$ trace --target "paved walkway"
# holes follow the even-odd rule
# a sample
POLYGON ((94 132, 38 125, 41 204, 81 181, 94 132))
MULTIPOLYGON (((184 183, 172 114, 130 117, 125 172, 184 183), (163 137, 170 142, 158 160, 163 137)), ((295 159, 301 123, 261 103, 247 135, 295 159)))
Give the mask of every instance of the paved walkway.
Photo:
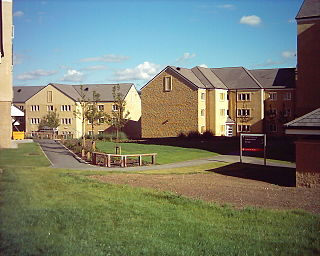
MULTIPOLYGON (((209 163, 216 162, 234 163, 240 161, 239 156, 229 155, 219 155, 204 159, 193 160, 187 161, 168 164, 159 165, 141 166, 122 168, 121 167, 113 168, 103 167, 90 165, 79 161, 73 154, 62 145, 60 143, 53 140, 38 140, 34 142, 38 142, 43 151, 51 163, 53 168, 77 169, 98 170, 103 170, 112 171, 116 170, 121 171, 148 170, 152 170, 169 169, 174 168, 196 166, 209 163)), ((279 162, 267 161, 267 166, 273 166, 295 168, 295 163, 283 163, 279 162)), ((251 157, 243 157, 243 163, 249 163, 263 165, 264 163, 263 159, 251 157)))

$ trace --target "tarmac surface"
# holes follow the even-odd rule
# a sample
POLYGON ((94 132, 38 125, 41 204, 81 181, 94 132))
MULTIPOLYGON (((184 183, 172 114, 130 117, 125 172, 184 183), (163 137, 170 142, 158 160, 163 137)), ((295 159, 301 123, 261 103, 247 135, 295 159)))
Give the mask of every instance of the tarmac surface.
MULTIPOLYGON (((235 163, 240 162, 240 157, 235 155, 221 155, 213 156, 209 158, 193 160, 181 162, 159 165, 138 166, 132 167, 121 168, 121 167, 112 168, 91 165, 86 163, 82 160, 78 158, 70 151, 57 141, 46 139, 41 140, 35 140, 36 143, 39 143, 44 153, 51 163, 52 168, 76 169, 97 170, 113 171, 117 170, 120 171, 153 170, 167 169, 185 167, 196 166, 204 164, 208 164, 214 162, 218 162, 235 163)), ((294 168, 296 167, 295 163, 286 163, 270 161, 267 160, 267 165, 272 166, 294 168)), ((242 162, 247 163, 262 165, 264 164, 264 160, 259 158, 249 157, 243 157, 242 162)))

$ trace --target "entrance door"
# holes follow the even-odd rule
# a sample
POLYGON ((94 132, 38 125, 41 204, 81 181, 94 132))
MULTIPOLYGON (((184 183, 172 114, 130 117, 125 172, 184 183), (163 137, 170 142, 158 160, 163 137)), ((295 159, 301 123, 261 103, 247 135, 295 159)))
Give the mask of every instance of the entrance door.
POLYGON ((233 125, 226 125, 226 136, 228 137, 232 137, 233 135, 233 125))

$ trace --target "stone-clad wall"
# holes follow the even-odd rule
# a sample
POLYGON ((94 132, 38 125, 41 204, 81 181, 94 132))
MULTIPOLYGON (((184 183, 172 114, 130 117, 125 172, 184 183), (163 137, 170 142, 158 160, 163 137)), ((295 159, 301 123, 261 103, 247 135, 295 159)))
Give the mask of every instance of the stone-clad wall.
POLYGON ((187 82, 169 70, 166 70, 161 73, 152 80, 148 85, 143 88, 141 97, 142 103, 142 117, 141 121, 142 133, 142 138, 169 137, 175 137, 181 132, 198 131, 198 90, 191 85, 187 85, 187 82), (164 76, 172 76, 172 91, 168 92, 164 92, 164 76))

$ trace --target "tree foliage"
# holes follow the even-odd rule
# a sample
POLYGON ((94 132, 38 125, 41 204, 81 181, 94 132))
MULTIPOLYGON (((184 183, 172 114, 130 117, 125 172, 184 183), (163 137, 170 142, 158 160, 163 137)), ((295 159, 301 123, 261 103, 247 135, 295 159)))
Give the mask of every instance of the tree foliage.
POLYGON ((123 95, 120 91, 120 87, 119 85, 115 85, 114 87, 113 85, 113 109, 111 113, 106 115, 106 122, 116 130, 116 134, 117 142, 119 139, 119 133, 121 130, 126 124, 130 119, 129 117, 130 113, 129 111, 126 111, 126 102, 123 95))
POLYGON ((53 111, 49 111, 47 115, 43 116, 38 127, 39 130, 44 129, 42 128, 47 127, 55 129, 60 126, 59 114, 58 114, 56 109, 53 111))

